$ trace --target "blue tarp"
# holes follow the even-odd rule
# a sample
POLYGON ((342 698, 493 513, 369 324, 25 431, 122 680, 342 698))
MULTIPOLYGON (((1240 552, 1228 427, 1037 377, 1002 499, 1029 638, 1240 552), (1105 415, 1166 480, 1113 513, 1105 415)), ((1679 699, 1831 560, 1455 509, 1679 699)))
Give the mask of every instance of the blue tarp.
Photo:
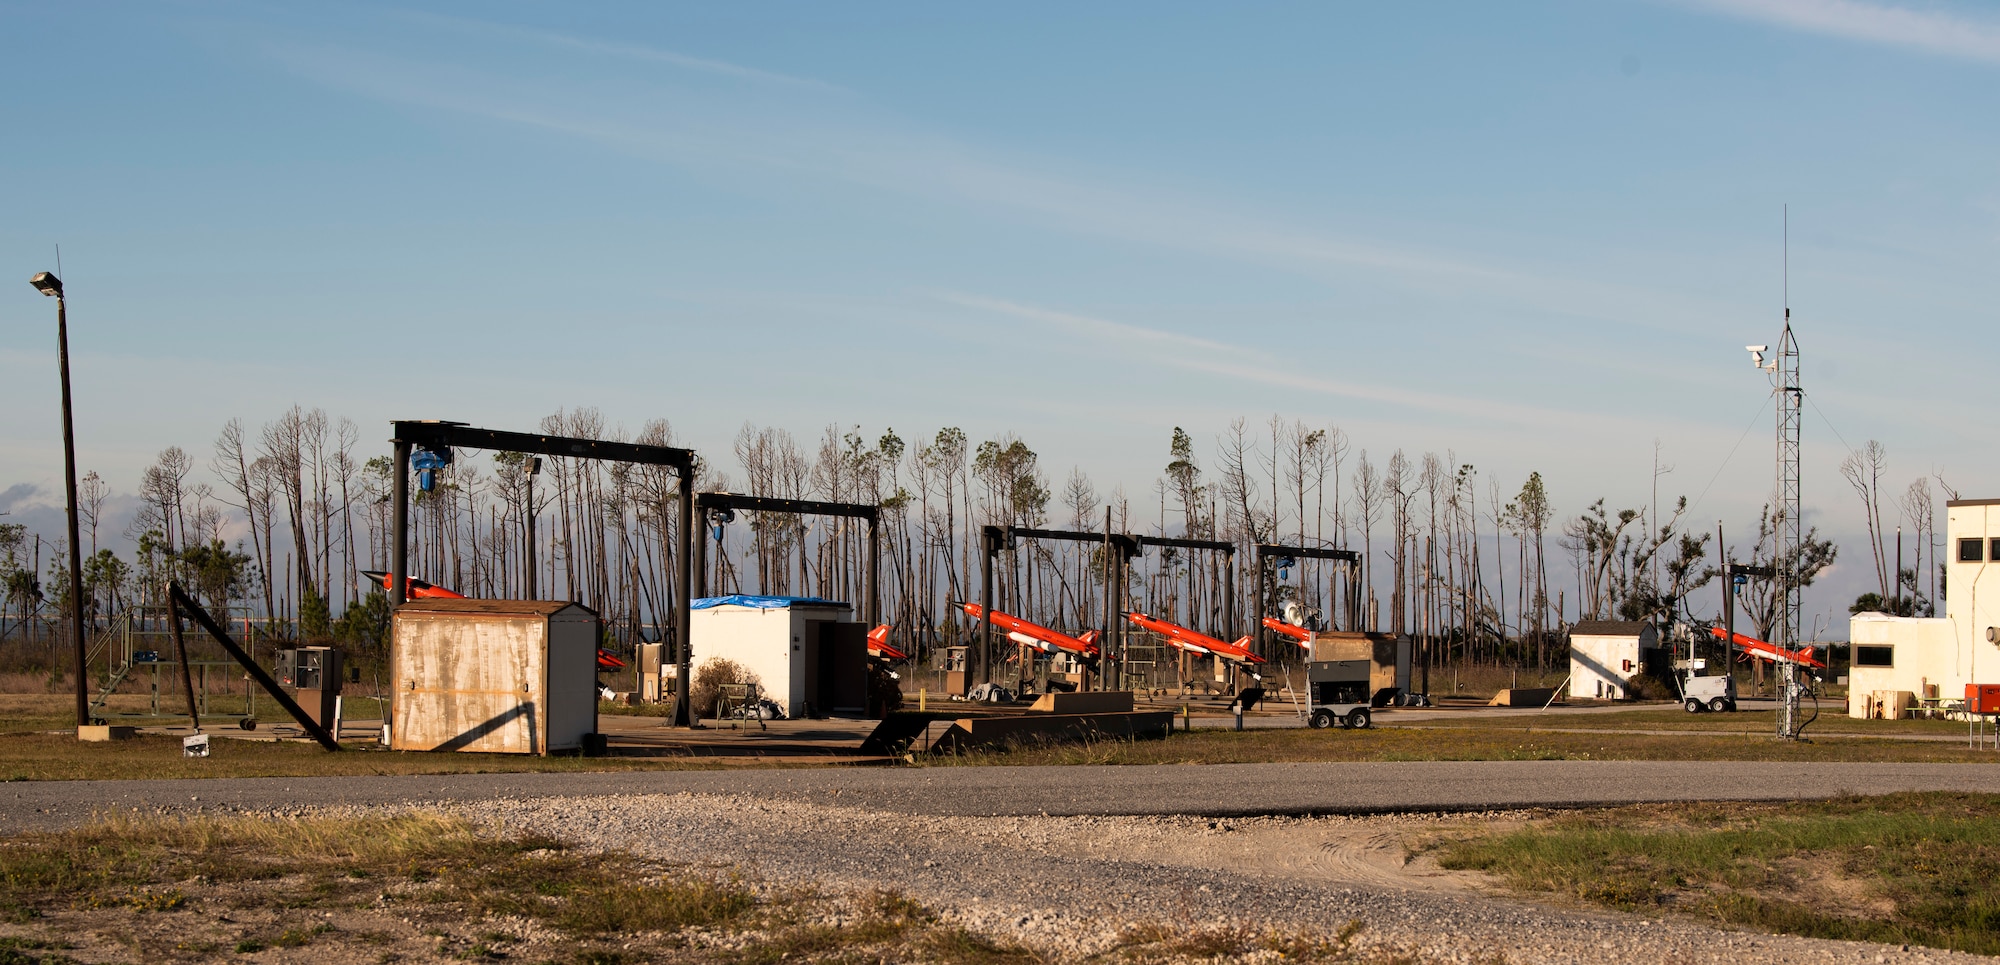
POLYGON ((846 608, 847 604, 814 597, 731 595, 727 596, 699 598, 690 603, 690 609, 699 610, 722 606, 736 606, 760 609, 783 609, 795 606, 837 607, 846 608))

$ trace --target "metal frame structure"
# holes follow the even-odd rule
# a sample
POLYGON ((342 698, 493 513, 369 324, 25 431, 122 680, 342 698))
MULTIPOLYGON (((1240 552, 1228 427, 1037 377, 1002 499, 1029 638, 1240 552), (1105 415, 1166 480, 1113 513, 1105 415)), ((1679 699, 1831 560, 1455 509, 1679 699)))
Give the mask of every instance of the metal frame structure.
POLYGON ((694 522, 693 492, 696 453, 683 448, 472 428, 463 422, 400 420, 392 422, 394 454, 392 485, 392 543, 389 590, 392 608, 407 602, 409 527, 409 480, 412 448, 420 447, 441 455, 455 447, 666 466, 678 475, 678 525, 673 583, 677 602, 673 620, 678 664, 678 679, 673 726, 689 726, 690 652, 689 636, 694 522))
MULTIPOLYGON (((1128 535, 1111 533, 1107 509, 1107 527, 1101 532, 1054 530, 1010 526, 1004 527, 986 525, 981 528, 981 612, 979 647, 982 680, 990 682, 993 659, 991 640, 991 616, 994 587, 992 559, 1000 550, 1013 547, 1019 538, 1047 539, 1100 544, 1106 549, 1105 564, 1107 568, 1103 634, 1097 675, 1100 688, 1107 679, 1117 679, 1110 668, 1123 658, 1121 619, 1115 602, 1123 597, 1125 563, 1140 552, 1138 541, 1128 535)), ((969 667, 966 678, 969 682, 972 675, 969 667)))
MULTIPOLYGON (((1777 494, 1779 518, 1775 522, 1774 543, 1779 599, 1777 627, 1771 642, 1784 649, 1798 649, 1802 619, 1802 596, 1796 571, 1802 539, 1802 511, 1800 473, 1800 436, 1803 396, 1800 380, 1800 351, 1785 308, 1785 326, 1778 346, 1775 390, 1777 394, 1777 494)), ((1778 719, 1778 736, 1788 740, 1797 738, 1801 695, 1798 666, 1780 667, 1781 701, 1778 719)))
MULTIPOLYGON (((866 598, 865 621, 872 627, 880 622, 879 570, 880 566, 879 535, 880 506, 870 504, 856 504, 748 496, 723 492, 706 492, 694 494, 694 509, 704 514, 712 510, 743 511, 800 515, 829 515, 863 519, 867 521, 866 598)), ((706 539, 697 541, 695 565, 696 596, 706 596, 706 539)))
MULTIPOLYGON (((1253 551, 1255 571, 1253 585, 1256 596, 1255 616, 1252 623, 1253 651, 1268 659, 1270 654, 1265 645, 1266 629, 1263 624, 1267 609, 1262 581, 1267 563, 1271 558, 1320 559, 1346 564, 1348 571, 1348 581, 1351 585, 1358 577, 1360 555, 1357 551, 1258 543, 1253 551)), ((1355 591, 1349 586, 1350 618, 1355 591)))
MULTIPOLYGON (((185 647, 178 623, 184 614, 211 635, 279 705, 287 711, 313 739, 328 751, 341 751, 337 737, 306 713, 252 657, 238 646, 212 617, 176 582, 170 581, 167 588, 170 608, 170 619, 177 648, 182 651, 182 672, 186 683, 185 647)), ((193 713, 191 682, 189 685, 190 712, 193 713)), ((199 717, 194 717, 195 730, 199 731, 199 717)))
MULTIPOLYGON (((1238 546, 1232 541, 1163 537, 1135 536, 1140 552, 1150 546, 1222 552, 1225 556, 1223 584, 1227 591, 1224 595, 1225 610, 1223 621, 1228 628, 1222 635, 1226 638, 1233 634, 1239 623, 1237 611, 1235 556, 1238 546)), ((1189 681, 1176 673, 1184 688, 1189 681)), ((1121 644, 1123 639, 1121 626, 1121 644)))
MULTIPOLYGON (((147 719, 176 716, 160 709, 161 688, 160 673, 164 670, 171 672, 178 667, 177 660, 157 659, 146 661, 135 660, 135 638, 165 635, 168 643, 172 644, 172 633, 167 630, 134 630, 135 615, 150 609, 169 609, 152 605, 142 605, 127 610, 113 618, 111 627, 99 633, 90 648, 87 665, 102 651, 105 659, 104 677, 87 710, 91 724, 108 724, 119 718, 147 719), (151 713, 115 712, 108 709, 109 701, 128 679, 136 679, 137 672, 142 668, 151 672, 151 713)), ((255 723, 256 715, 255 688, 246 691, 246 704, 241 714, 211 714, 208 709, 211 668, 237 667, 235 660, 188 660, 188 667, 200 669, 196 697, 200 719, 255 723)), ((254 644, 246 627, 246 643, 254 652, 254 644)))
MULTIPOLYGON (((1097 532, 986 525, 981 528, 981 613, 990 613, 994 591, 992 560, 1002 549, 1012 548, 1018 539, 1049 539, 1102 544, 1106 550, 1107 573, 1102 652, 1098 673, 1099 686, 1124 680, 1126 655, 1122 603, 1126 594, 1125 573, 1128 562, 1153 546, 1215 551, 1226 554, 1224 586, 1235 587, 1235 544, 1229 541, 1145 536, 1115 533, 1110 530, 1110 514, 1107 508, 1105 530, 1097 532)), ((991 681, 991 618, 982 616, 978 638, 982 679, 991 681)), ((1234 592, 1225 594, 1227 609, 1224 622, 1233 627, 1237 622, 1234 592)), ((967 681, 973 676, 968 666, 967 681)))

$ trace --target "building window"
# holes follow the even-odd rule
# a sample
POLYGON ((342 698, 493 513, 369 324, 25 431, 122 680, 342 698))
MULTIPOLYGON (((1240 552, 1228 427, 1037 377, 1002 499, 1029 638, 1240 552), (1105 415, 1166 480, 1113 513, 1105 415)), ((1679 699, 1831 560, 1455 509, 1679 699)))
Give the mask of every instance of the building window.
POLYGON ((2000 562, 2000 538, 1995 538, 1991 540, 1991 548, 1988 554, 1988 559, 1992 561, 2000 562))
POLYGON ((1981 539, 1975 538, 1959 539, 1958 562, 1979 562, 1983 561, 1982 551, 1983 547, 1981 539))
POLYGON ((1873 646, 1859 645, 1854 647, 1852 658, 1852 667, 1874 667, 1889 668, 1894 666, 1893 656, 1894 646, 1873 646))

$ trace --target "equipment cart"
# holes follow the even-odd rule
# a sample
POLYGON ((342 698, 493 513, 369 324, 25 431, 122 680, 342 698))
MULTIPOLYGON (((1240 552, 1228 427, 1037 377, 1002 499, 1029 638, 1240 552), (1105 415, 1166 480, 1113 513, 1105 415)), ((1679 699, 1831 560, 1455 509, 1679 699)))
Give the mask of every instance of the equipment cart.
POLYGON ((1312 661, 1307 666, 1308 723, 1311 728, 1327 728, 1337 723, 1344 728, 1366 729, 1371 725, 1371 660, 1312 661))

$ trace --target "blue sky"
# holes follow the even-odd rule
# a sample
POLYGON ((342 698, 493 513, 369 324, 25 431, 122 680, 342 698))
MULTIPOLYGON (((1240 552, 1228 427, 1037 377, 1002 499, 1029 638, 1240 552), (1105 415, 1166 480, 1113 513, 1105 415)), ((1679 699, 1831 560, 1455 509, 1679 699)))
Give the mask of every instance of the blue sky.
POLYGON ((598 406, 615 425, 670 418, 683 442, 721 455, 745 420, 813 436, 830 421, 919 435, 957 424, 978 439, 1018 432, 1058 478, 1073 465, 1142 497, 1160 471, 1173 425, 1211 441, 1235 416, 1340 424, 1371 456, 1448 449, 1510 488, 1540 469, 1565 516, 1600 496, 1634 507, 1648 498, 1655 439, 1672 467, 1662 491, 1701 497, 1694 516, 1748 531, 1771 483, 1769 389, 1742 346, 1775 341, 1782 308, 1781 208, 1791 205, 1790 298, 1805 354, 1807 512, 1827 532, 1857 534, 1861 512, 1835 470, 1848 445, 1880 438, 1892 455, 1892 490, 1935 471, 1970 496, 1991 495, 1997 408, 1984 390, 1999 255, 2000 12, 1988 5, 1837 0, 1712 0, 1701 2, 1305 4, 479 4, 3 3, 0 257, 21 283, 0 288, 0 489, 27 483, 60 500, 51 306, 24 283, 61 249, 69 286, 82 462, 128 493, 157 449, 178 443, 202 459, 223 420, 264 421, 296 402, 353 417, 373 440, 392 418, 435 417, 522 428, 561 406, 598 406))

